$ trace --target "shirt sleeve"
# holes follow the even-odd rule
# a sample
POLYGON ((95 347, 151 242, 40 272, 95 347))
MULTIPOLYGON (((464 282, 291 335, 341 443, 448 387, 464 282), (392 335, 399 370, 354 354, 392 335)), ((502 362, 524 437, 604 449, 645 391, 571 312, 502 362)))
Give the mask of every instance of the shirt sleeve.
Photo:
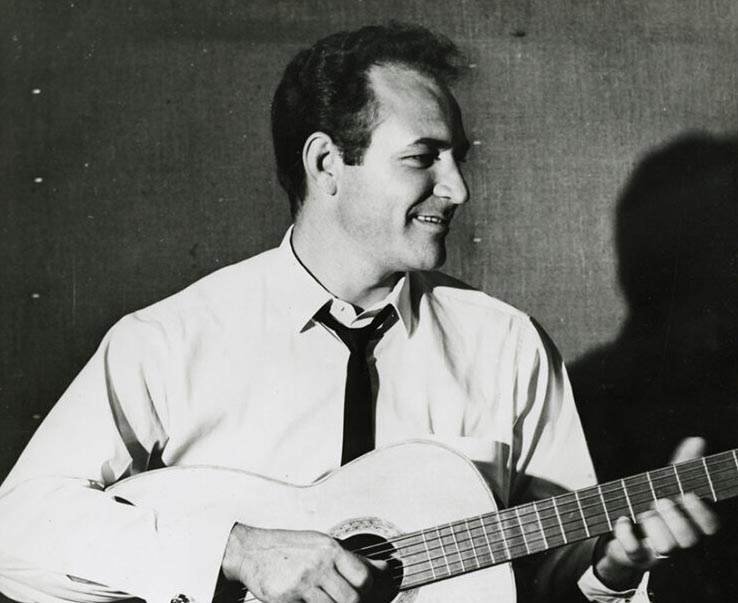
MULTIPOLYGON (((550 497, 596 484, 596 478, 564 364, 554 344, 538 324, 532 320, 521 336, 518 353, 518 370, 515 395, 516 415, 513 431, 513 448, 511 489, 509 499, 513 505, 550 497)), ((640 603, 649 602, 646 591, 647 575, 637 590, 619 593, 606 588, 593 573, 591 563, 595 540, 591 539, 552 550, 538 558, 522 560, 515 569, 521 572, 528 583, 521 587, 534 599, 547 600, 554 592, 568 600, 579 599, 609 603, 630 601, 640 603)))
POLYGON ((45 419, 0 489, 0 590, 20 601, 111 601, 134 596, 155 603, 185 598, 198 603, 211 601, 232 521, 209 512, 164 513, 118 501, 103 489, 126 476, 143 471, 166 444, 167 397, 166 380, 171 343, 160 325, 140 320, 133 315, 122 320, 108 334, 95 354, 45 419))
POLYGON ((597 603, 650 603, 651 600, 647 588, 650 574, 646 571, 637 588, 625 591, 615 591, 607 587, 597 578, 591 565, 584 574, 579 578, 578 585, 581 591, 586 594, 588 599, 597 603))

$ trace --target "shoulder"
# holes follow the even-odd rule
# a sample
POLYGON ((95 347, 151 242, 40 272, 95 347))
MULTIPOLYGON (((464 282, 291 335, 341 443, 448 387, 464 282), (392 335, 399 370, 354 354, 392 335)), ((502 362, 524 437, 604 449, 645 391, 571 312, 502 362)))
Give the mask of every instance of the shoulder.
POLYGON ((531 317, 524 312, 507 303, 455 278, 440 272, 418 272, 411 275, 413 296, 419 305, 424 303, 443 310, 447 318, 452 319, 456 317, 473 321, 482 320, 500 321, 505 323, 526 324, 531 322, 531 317))
POLYGON ((113 334, 123 335, 127 333, 161 335, 173 340, 183 337, 190 337, 202 329, 233 328, 233 319, 244 320, 253 314, 254 306, 263 296, 278 265, 278 249, 271 249, 252 257, 214 271, 181 290, 148 306, 135 311, 123 317, 112 329, 113 334))
POLYGON ((427 321, 436 323, 438 328, 447 333, 453 331, 468 340, 484 341, 483 347, 501 345, 511 351, 528 356, 558 356, 556 347, 540 324, 527 313, 462 281, 440 272, 418 272, 411 275, 412 298, 420 322, 427 321))

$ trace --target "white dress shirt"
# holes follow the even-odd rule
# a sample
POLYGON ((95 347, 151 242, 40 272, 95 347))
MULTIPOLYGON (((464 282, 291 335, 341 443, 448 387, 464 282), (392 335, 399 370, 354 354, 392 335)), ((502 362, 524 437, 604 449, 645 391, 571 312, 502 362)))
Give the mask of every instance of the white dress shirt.
MULTIPOLYGON (((109 601, 134 595, 155 603, 166 602, 181 593, 197 603, 210 602, 232 521, 205 511, 196 517, 167 514, 114 502, 102 488, 154 465, 216 465, 241 469, 297 484, 308 484, 340 465, 347 347, 330 331, 312 318, 329 301, 332 313, 346 324, 360 324, 389 302, 399 317, 373 348, 377 447, 421 437, 446 443, 475 461, 503 506, 553 494, 546 483, 573 490, 594 484, 595 477, 563 364, 551 342, 528 316, 501 302, 438 273, 407 273, 384 302, 358 316, 351 305, 332 297, 300 264, 291 249, 288 234, 280 247, 215 272, 173 296, 123 318, 106 334, 101 346, 48 415, 0 489, 0 591, 23 601, 109 601)), ((582 587, 589 597, 612 594, 593 577, 584 575, 582 587)))

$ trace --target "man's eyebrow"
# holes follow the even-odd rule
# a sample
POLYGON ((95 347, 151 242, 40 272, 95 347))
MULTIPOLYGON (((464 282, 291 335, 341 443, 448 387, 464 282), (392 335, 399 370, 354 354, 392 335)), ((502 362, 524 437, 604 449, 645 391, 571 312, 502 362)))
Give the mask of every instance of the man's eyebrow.
MULTIPOLYGON (((453 144, 447 140, 430 137, 421 137, 412 142, 409 146, 424 145, 440 150, 448 149, 453 147, 453 144)), ((471 146, 470 142, 464 138, 463 142, 460 142, 455 150, 455 155, 460 156, 465 156, 468 152, 471 146)))

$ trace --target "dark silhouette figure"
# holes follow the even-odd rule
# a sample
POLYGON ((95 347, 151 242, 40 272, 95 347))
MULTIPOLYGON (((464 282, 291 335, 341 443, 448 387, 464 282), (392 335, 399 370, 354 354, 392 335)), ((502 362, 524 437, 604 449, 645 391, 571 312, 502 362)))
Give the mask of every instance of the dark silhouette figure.
MULTIPOLYGON (((647 156, 634 172, 617 205, 616 235, 620 282, 628 307, 628 316, 616 340, 585 355, 571 366, 571 377, 584 428, 601 482, 666 465, 679 440, 696 434, 707 439, 710 454, 738 446, 738 139, 695 135, 684 137, 647 156)), ((721 533, 693 550, 671 558, 653 571, 651 583, 657 602, 738 602, 738 506, 735 499, 717 504, 723 527, 721 533)))

